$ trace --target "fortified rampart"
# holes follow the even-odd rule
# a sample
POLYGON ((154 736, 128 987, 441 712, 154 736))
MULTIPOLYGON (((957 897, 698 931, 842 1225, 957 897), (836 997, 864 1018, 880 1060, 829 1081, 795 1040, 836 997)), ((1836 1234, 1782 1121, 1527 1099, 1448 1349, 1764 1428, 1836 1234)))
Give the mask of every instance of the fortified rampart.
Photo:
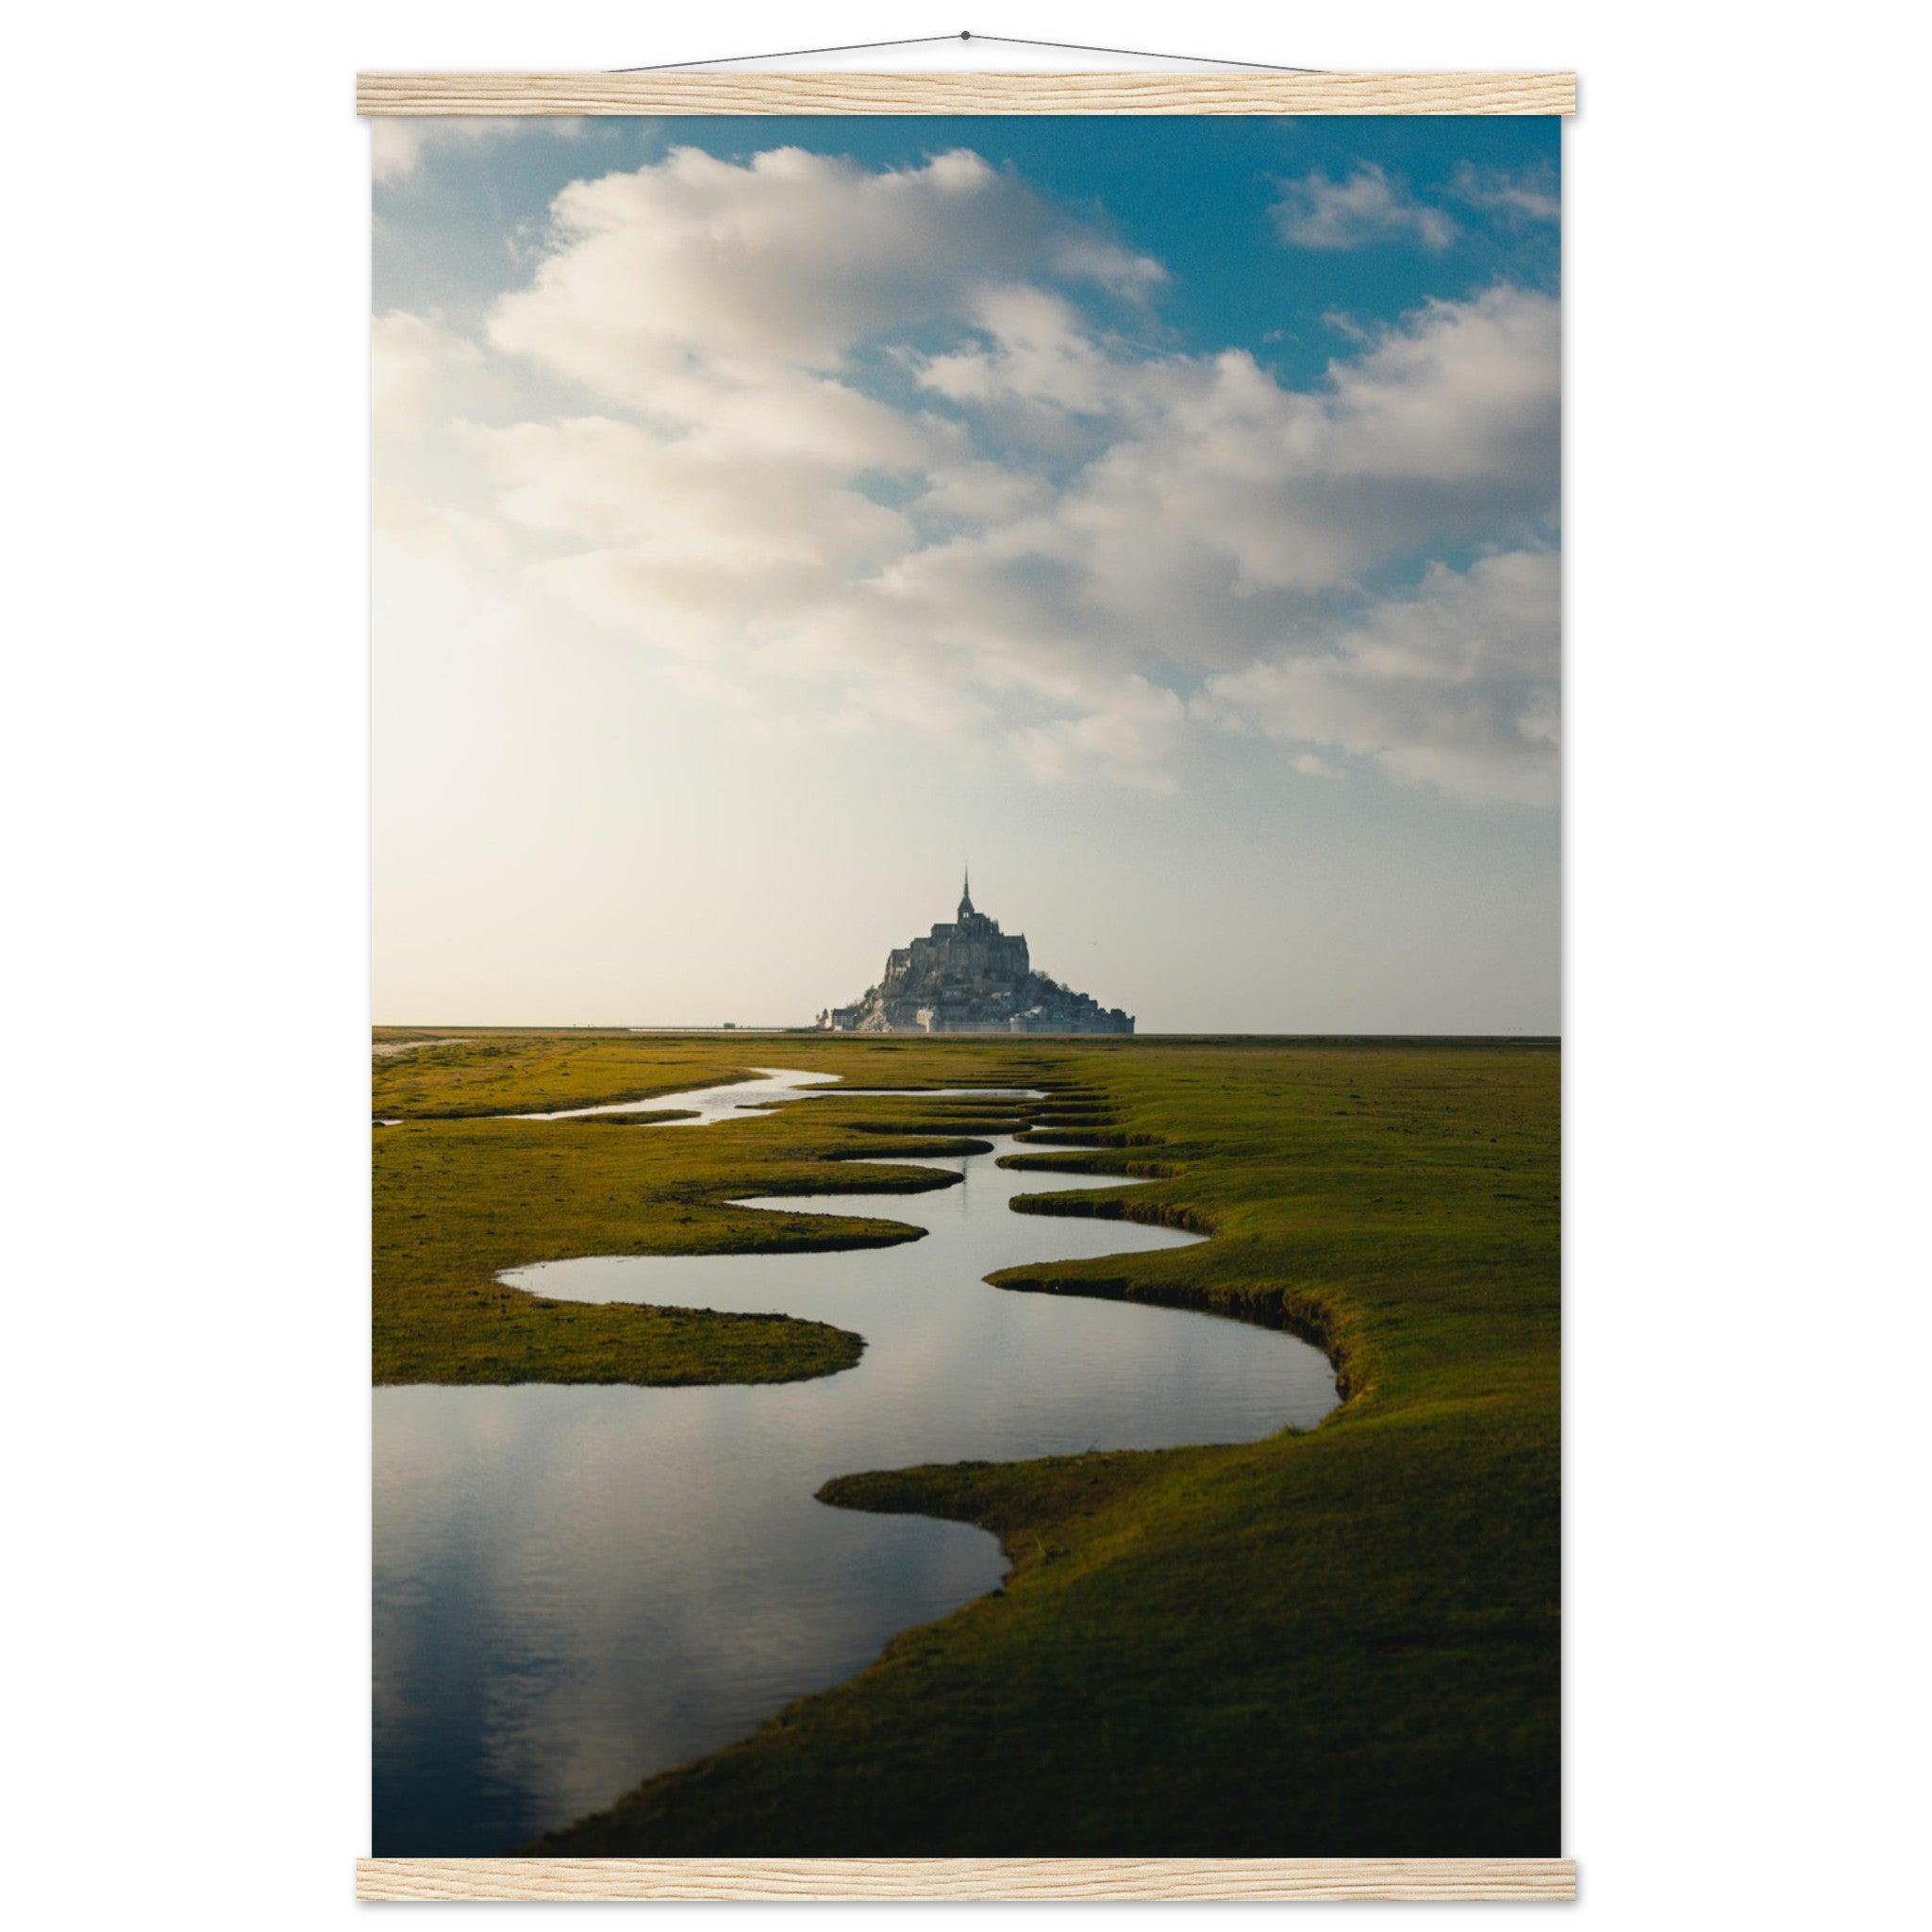
POLYGON ((1128 1035, 1134 1031, 1134 1018, 1033 970, 1024 935, 1003 933, 997 922, 974 909, 967 879, 955 922, 933 924, 929 933, 890 952, 881 979, 855 1003, 823 1011, 817 1024, 825 1030, 870 1033, 1004 1033, 1128 1035))

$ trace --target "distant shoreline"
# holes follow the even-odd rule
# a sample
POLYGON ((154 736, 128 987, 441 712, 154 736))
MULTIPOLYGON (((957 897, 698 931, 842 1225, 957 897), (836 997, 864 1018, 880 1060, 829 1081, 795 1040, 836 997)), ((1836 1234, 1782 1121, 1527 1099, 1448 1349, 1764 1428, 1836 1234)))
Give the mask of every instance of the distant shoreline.
MULTIPOLYGON (((1563 1036, 1544 1034, 1294 1033, 1180 1031, 1143 1031, 1132 1036, 1030 1035, 1025 1038, 1073 1040, 1106 1050, 1153 1041, 1201 1043, 1214 1041, 1324 1046, 1375 1045, 1516 1047, 1553 1049, 1560 1047, 1563 1036)), ((518 1036, 569 1034, 617 1036, 791 1037, 838 1039, 905 1040, 940 1044, 952 1041, 981 1043, 1006 1036, 897 1033, 874 1035, 838 1034, 811 1025, 546 1024, 487 1024, 461 1026, 463 1035, 518 1036)), ((376 1022, 372 1030, 375 1035, 420 1034, 439 1036, 421 1044, 442 1043, 458 1028, 376 1022)))

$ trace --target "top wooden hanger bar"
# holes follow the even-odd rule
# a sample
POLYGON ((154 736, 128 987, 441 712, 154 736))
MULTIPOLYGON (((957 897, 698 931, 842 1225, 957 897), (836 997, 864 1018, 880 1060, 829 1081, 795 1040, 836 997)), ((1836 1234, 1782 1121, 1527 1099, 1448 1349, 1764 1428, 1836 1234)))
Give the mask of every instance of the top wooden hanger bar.
POLYGON ((875 115, 1274 114, 1574 115, 1577 102, 1574 73, 891 73, 641 71, 628 73, 375 73, 358 75, 357 107, 359 115, 436 116, 868 114, 875 115))

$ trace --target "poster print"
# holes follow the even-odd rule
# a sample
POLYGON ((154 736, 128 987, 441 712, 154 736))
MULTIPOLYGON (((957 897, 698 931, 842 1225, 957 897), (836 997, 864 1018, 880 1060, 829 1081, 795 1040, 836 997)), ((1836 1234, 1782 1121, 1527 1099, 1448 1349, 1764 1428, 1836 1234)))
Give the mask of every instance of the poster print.
POLYGON ((1252 118, 386 120, 375 127, 375 1851, 379 1855, 1510 1857, 1558 1850, 1558 194, 1555 120, 1252 118))

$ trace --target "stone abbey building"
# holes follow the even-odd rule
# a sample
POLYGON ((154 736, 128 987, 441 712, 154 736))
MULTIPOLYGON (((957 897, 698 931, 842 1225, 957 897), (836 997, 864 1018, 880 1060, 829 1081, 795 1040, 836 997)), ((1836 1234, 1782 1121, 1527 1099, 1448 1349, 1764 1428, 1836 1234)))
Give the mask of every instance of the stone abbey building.
POLYGON ((975 910, 970 897, 970 875, 963 887, 956 922, 932 925, 929 934, 890 953, 881 980, 854 1004, 823 1011, 817 1024, 824 1030, 869 1033, 986 1033, 1130 1035, 1135 1019, 1032 970, 1024 935, 1004 935, 998 922, 975 910))

